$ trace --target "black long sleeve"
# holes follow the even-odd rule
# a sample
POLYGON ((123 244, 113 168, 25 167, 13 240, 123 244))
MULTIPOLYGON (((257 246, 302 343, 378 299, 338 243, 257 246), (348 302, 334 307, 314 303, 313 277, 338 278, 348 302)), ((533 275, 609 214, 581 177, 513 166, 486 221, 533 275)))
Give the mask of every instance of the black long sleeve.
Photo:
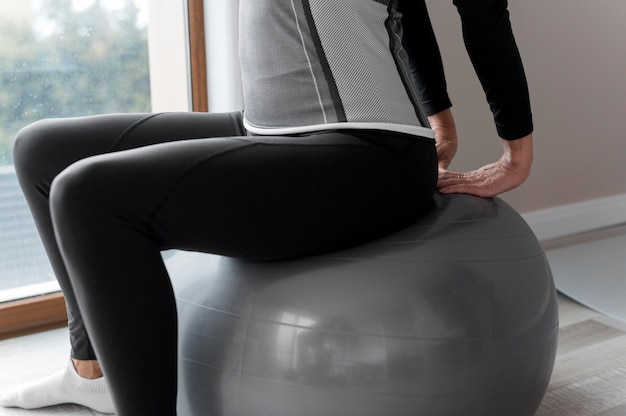
MULTIPOLYGON (((485 92, 487 101, 493 114, 497 131, 500 137, 507 140, 519 139, 533 132, 533 125, 527 80, 519 52, 510 23, 507 0, 454 0, 453 2, 460 14, 466 48, 477 75, 485 92)), ((446 89, 443 68, 438 48, 423 0, 408 0, 402 6, 406 48, 411 57, 413 72, 427 114, 431 115, 446 108, 444 103, 449 100, 446 89)))
POLYGON ((427 115, 435 114, 452 106, 447 91, 447 87, 441 55, 428 13, 425 2, 421 0, 409 0, 401 2, 399 9, 403 16, 402 20, 403 28, 403 46, 409 55, 411 74, 415 81, 424 110, 427 115))

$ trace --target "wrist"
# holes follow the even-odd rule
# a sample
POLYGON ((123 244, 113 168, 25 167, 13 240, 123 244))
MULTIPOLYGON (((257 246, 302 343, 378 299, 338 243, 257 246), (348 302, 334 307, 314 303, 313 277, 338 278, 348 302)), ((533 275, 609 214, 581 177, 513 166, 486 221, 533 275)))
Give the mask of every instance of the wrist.
POLYGON ((506 163, 525 179, 529 176, 534 157, 533 146, 533 138, 532 133, 519 139, 513 140, 506 140, 502 139, 503 149, 504 147, 503 161, 506 163))
POLYGON ((533 154, 533 138, 532 133, 519 139, 513 140, 508 140, 502 139, 502 143, 504 148, 504 152, 511 160, 519 162, 532 162, 533 154))
POLYGON ((436 131, 438 128, 455 129, 455 122, 450 108, 446 109, 434 114, 427 117, 430 125, 436 131))

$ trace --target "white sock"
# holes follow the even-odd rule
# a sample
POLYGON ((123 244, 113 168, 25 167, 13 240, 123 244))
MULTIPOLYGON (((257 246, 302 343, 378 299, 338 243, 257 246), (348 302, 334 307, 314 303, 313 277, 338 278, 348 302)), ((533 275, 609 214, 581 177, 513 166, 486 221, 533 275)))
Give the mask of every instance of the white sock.
POLYGON ((60 371, 44 379, 23 386, 11 392, 0 395, 0 406, 7 407, 17 407, 27 409, 32 409, 68 403, 78 404, 92 409, 102 413, 114 413, 113 401, 103 377, 96 379, 86 379, 77 374, 71 359, 65 370, 60 371))

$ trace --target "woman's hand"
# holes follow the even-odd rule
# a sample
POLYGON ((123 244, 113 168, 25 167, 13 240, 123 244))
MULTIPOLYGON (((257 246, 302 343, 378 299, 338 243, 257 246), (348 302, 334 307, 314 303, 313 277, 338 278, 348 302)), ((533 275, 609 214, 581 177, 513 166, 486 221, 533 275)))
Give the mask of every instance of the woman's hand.
POLYGON ((503 140, 504 153, 500 159, 477 170, 466 172, 455 172, 442 169, 440 165, 438 184, 439 191, 444 194, 459 193, 465 193, 483 197, 492 197, 515 188, 522 184, 530 174, 533 158, 533 143, 531 134, 520 139, 511 141, 503 140))
POLYGON ((458 145, 458 138, 454 119, 450 109, 447 109, 428 117, 429 123, 435 132, 436 147, 439 164, 439 169, 447 169, 449 166, 456 153, 458 145))

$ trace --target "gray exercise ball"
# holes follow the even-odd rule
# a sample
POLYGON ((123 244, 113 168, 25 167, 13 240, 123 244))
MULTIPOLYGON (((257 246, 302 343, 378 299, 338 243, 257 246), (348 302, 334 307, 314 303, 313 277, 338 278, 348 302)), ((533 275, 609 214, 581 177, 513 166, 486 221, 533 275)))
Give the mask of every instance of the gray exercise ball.
POLYGON ((436 196, 432 211, 410 227, 374 242, 338 252, 286 262, 254 263, 206 254, 177 252, 166 262, 173 279, 179 311, 179 415, 199 416, 529 416, 534 414, 544 396, 554 365, 558 332, 558 314, 555 288, 548 263, 534 234, 518 213, 500 199, 485 199, 464 195, 436 196))

